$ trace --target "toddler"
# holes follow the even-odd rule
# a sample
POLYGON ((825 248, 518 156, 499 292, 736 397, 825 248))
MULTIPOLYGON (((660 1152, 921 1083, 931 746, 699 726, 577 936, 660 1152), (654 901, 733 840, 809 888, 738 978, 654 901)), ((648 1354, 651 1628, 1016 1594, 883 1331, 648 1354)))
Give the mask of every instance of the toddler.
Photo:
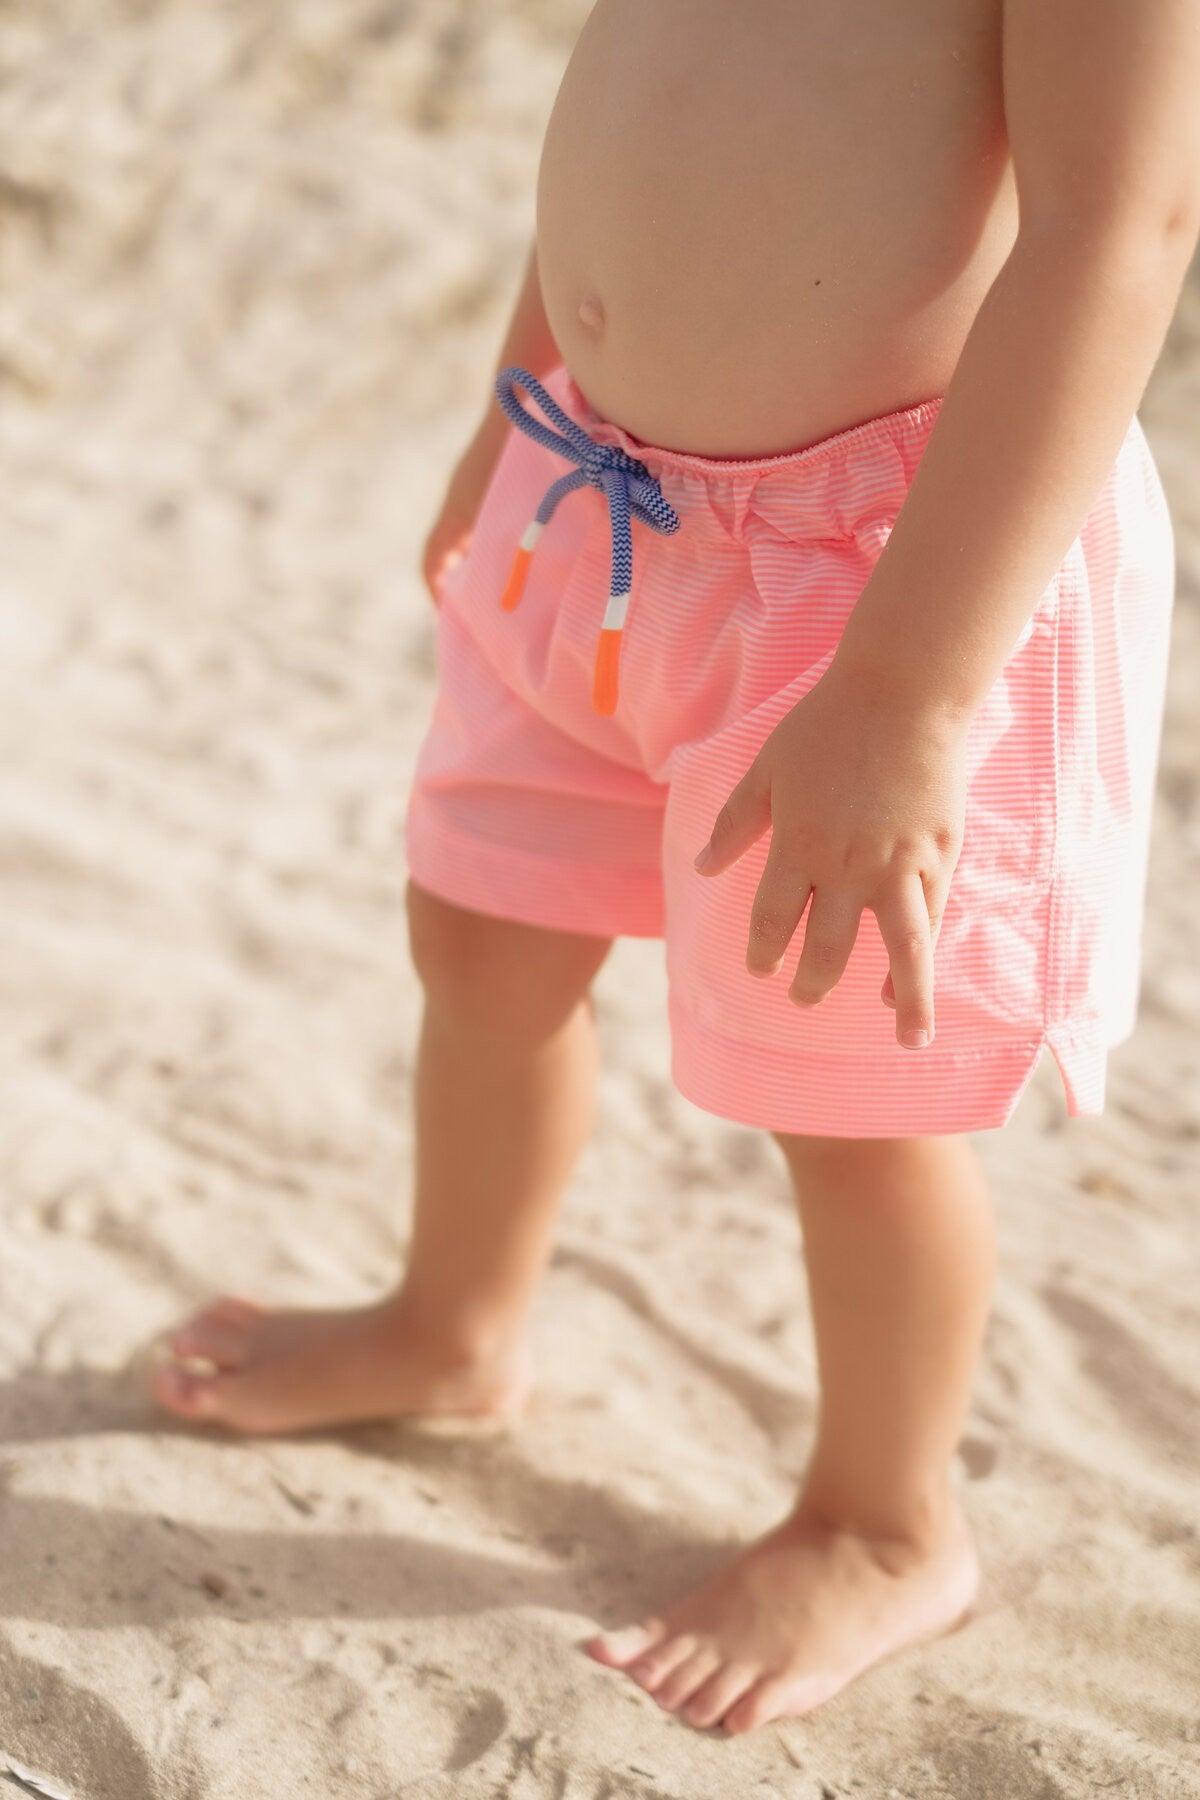
POLYGON ((1200 0, 598 0, 581 33, 547 127, 536 196, 536 238, 482 423, 454 472, 423 558, 436 612, 439 682, 406 813, 409 934, 425 1005, 415 1084, 414 1214, 404 1281, 381 1302, 353 1311, 290 1312, 224 1297, 172 1332, 154 1393, 176 1415, 255 1433, 414 1413, 516 1415, 530 1388, 526 1326, 565 1184, 589 1128, 597 1060, 588 990, 618 934, 664 937, 674 1081, 699 1107, 774 1135, 798 1204, 822 1387, 815 1444, 794 1508, 704 1585, 584 1646, 692 1725, 740 1732, 817 1706, 878 1659, 948 1628, 970 1608, 979 1573, 953 1470, 994 1277, 993 1219, 969 1134, 1006 1124, 1044 1048, 1056 1059, 1070 1116, 1103 1110, 1107 1052, 1132 1030, 1174 578, 1172 523, 1136 410, 1165 336, 1200 226, 1200 0))

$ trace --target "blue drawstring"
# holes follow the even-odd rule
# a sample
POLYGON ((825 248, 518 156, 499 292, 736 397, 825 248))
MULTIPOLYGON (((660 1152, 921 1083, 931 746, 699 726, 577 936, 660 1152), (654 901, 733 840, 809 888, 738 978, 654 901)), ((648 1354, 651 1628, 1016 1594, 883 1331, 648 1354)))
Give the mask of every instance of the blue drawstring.
POLYGON ((511 423, 543 446, 580 465, 551 484, 518 547, 500 604, 511 611, 520 600, 534 547, 561 499, 586 483, 604 492, 609 506, 612 548, 612 571, 609 596, 598 643, 592 703, 602 714, 615 711, 620 638, 630 599, 632 580, 632 514, 668 536, 679 530, 680 520, 645 465, 618 446, 599 444, 558 406, 539 381, 524 369, 513 365, 501 371, 494 384, 498 402, 511 423), (512 390, 519 383, 560 430, 552 429, 525 409, 512 390))

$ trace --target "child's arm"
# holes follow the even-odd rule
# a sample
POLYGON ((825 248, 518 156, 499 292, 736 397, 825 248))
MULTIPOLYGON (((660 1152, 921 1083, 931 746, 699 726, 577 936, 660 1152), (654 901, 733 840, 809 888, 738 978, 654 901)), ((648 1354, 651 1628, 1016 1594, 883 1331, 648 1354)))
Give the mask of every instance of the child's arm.
POLYGON ((966 728, 1075 537, 1110 469, 1159 353, 1200 227, 1200 0, 1005 0, 1003 50, 1006 115, 1020 208, 1018 241, 974 320, 901 514, 853 610, 828 672, 776 728, 727 803, 697 864, 706 876, 721 874, 770 828, 770 854, 752 907, 747 967, 766 976, 778 970, 812 892, 812 906, 791 993, 800 1004, 819 1001, 842 977, 866 906, 873 910, 888 951, 898 1039, 917 1047, 933 1035, 933 951, 965 820, 966 728))
POLYGON ((977 313, 902 513, 842 637, 837 663, 908 708, 970 712, 983 699, 1083 522, 1112 464, 1162 347, 1200 227, 1200 0, 1006 0, 1004 30, 1005 112, 1021 213, 1016 246, 977 313))
MULTIPOLYGON (((522 283, 497 363, 496 374, 505 367, 514 365, 526 368, 540 379, 562 360, 545 315, 537 266, 536 241, 531 246, 525 266, 522 283)), ((497 445, 505 439, 510 423, 489 390, 486 408, 478 432, 497 445)))
MULTIPOLYGON (((422 553, 422 571, 431 596, 439 603, 443 582, 465 550, 479 508, 511 426, 489 387, 484 414, 453 470, 438 513, 426 537, 422 553)), ((544 314, 534 244, 527 258, 522 283, 497 364, 497 371, 510 364, 522 365, 540 378, 561 360, 544 314)))

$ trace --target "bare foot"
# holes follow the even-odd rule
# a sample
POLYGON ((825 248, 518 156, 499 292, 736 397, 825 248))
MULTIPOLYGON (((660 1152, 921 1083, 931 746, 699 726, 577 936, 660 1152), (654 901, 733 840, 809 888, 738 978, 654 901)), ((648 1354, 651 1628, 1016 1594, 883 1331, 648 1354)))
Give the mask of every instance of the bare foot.
POLYGON ((752 1545, 727 1568, 658 1617, 589 1639, 583 1647, 598 1661, 623 1670, 667 1710, 704 1729, 722 1723, 728 1733, 742 1733, 775 1719, 810 1712, 875 1662, 909 1644, 941 1633, 963 1616, 978 1589, 978 1565, 966 1521, 956 1503, 938 1543, 920 1552, 892 1540, 871 1540, 796 1513, 752 1545))
POLYGON ((524 1347, 486 1360, 453 1353, 429 1342, 406 1323, 394 1299, 367 1307, 337 1311, 266 1310, 245 1299, 226 1296, 214 1302, 167 1336, 149 1381, 153 1397, 166 1409, 189 1420, 219 1424, 243 1433, 282 1433, 342 1423, 418 1415, 496 1417, 517 1413, 527 1397, 529 1377, 524 1347))

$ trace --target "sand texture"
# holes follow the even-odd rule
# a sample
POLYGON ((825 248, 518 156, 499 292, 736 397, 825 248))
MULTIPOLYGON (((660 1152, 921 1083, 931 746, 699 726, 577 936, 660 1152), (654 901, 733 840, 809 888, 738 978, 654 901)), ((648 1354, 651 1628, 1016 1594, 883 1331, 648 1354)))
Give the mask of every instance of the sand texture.
POLYGON ((305 1304, 366 1298, 395 1279, 407 1233, 416 983, 407 954, 400 837, 409 769, 432 695, 432 609, 417 576, 417 552, 450 463, 478 415, 529 237, 539 137, 583 7, 572 0, 49 1, 0 13, 0 877, 0 1192, 0 1795, 36 1778, 71 1800, 483 1800, 888 1800, 1068 1800, 1200 1796, 1198 1045, 1200 558, 1200 285, 1190 285, 1141 410, 1174 509, 1180 565, 1173 671, 1155 821, 1140 1026, 1112 1058, 1106 1115, 1068 1124, 1054 1062, 1044 1058, 1009 1130, 979 1137, 995 1189, 1004 1263, 961 1468, 989 1571, 979 1614, 956 1635, 878 1668, 814 1717, 735 1740, 691 1730, 575 1648, 581 1636, 667 1600, 786 1508, 812 1432, 815 1380, 794 1216, 773 1145, 690 1107, 669 1086, 661 945, 620 943, 597 986, 605 1056, 599 1129, 573 1184, 537 1322, 543 1386, 516 1435, 459 1440, 397 1427, 247 1444, 172 1428, 148 1411, 124 1369, 137 1344, 221 1286, 305 1304))

